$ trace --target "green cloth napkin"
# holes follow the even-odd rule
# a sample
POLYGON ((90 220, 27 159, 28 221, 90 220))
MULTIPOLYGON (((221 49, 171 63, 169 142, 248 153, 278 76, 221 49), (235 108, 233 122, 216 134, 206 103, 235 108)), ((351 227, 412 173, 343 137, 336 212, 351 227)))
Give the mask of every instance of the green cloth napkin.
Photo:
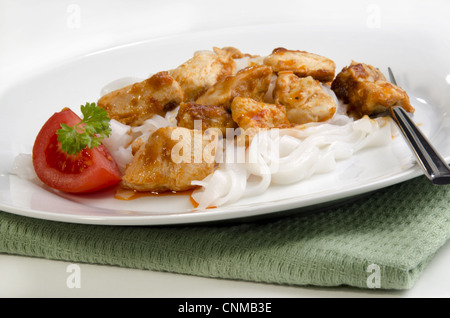
POLYGON ((365 288, 408 289, 413 286, 432 257, 450 236, 450 186, 435 187, 423 176, 412 180, 380 190, 338 207, 312 213, 300 213, 281 218, 236 224, 173 226, 107 226, 63 223, 36 219, 0 212, 0 253, 4 253, 83 263, 102 264, 148 270, 175 272, 200 276, 290 285, 338 286, 343 285, 365 288))

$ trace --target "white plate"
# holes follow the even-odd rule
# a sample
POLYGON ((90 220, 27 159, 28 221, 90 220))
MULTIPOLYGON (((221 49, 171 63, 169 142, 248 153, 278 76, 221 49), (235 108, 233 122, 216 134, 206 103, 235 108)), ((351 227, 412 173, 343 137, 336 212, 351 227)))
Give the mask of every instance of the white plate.
POLYGON ((78 196, 59 193, 9 174, 13 160, 18 153, 30 153, 37 133, 43 123, 55 112, 64 107, 69 107, 75 110, 88 101, 96 101, 103 86, 116 79, 128 76, 142 78, 159 71, 174 68, 192 56, 193 51, 226 46, 234 46, 248 53, 267 55, 276 47, 305 50, 329 57, 336 62, 338 71, 353 60, 372 64, 383 70, 392 67, 400 86, 406 89, 416 110, 415 120, 449 162, 450 156, 448 138, 450 125, 449 104, 450 61, 448 48, 441 46, 442 40, 438 33, 410 30, 414 35, 414 41, 405 36, 403 31, 386 28, 367 31, 344 26, 332 28, 328 25, 317 25, 307 32, 299 32, 300 27, 295 24, 280 24, 230 28, 173 36, 128 44, 73 58, 62 64, 33 75, 15 83, 0 98, 0 105, 3 124, 0 129, 0 210, 32 217, 67 222, 112 225, 149 225, 176 224, 233 220, 309 210, 347 200, 359 195, 404 181, 420 175, 421 171, 414 163, 413 156, 400 136, 389 145, 360 152, 350 159, 340 162, 334 172, 315 176, 296 185, 271 187, 264 195, 245 199, 231 205, 203 211, 194 210, 187 196, 171 196, 149 197, 128 201, 115 200, 110 191, 89 195, 78 196), (430 48, 442 47, 441 51, 434 50, 431 64, 422 63, 430 60, 430 48))

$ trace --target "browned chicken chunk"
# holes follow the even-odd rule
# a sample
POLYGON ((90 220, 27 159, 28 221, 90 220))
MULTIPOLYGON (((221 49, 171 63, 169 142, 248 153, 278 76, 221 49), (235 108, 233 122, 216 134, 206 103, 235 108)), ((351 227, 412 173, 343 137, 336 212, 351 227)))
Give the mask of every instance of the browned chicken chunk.
POLYGON ((146 143, 139 147, 131 163, 127 166, 122 181, 124 188, 140 191, 152 191, 156 192, 171 191, 184 191, 195 187, 191 185, 191 181, 203 179, 214 171, 215 163, 215 152, 217 148, 217 136, 207 136, 200 131, 195 131, 190 129, 179 127, 165 127, 157 130, 150 136, 146 143))
POLYGON ((213 48, 214 52, 210 51, 199 51, 195 53, 193 57, 173 70, 169 71, 172 76, 180 83, 185 95, 185 101, 194 101, 211 86, 226 76, 234 74, 236 67, 234 60, 232 58, 233 53, 228 51, 217 48, 213 48))
POLYGON ((143 81, 133 84, 106 94, 98 100, 98 106, 104 108, 108 113, 110 118, 118 121, 124 124, 135 126, 141 125, 144 121, 156 114, 160 115, 164 115, 166 111, 170 110, 174 108, 183 101, 183 92, 179 84, 166 72, 160 72, 143 81))
POLYGON ((182 103, 178 111, 177 118, 177 124, 179 127, 183 127, 191 129, 197 129, 195 121, 200 121, 200 127, 202 130, 206 130, 210 128, 218 128, 224 137, 226 134, 227 128, 237 128, 237 124, 233 120, 230 112, 221 106, 209 105, 203 105, 192 103, 182 103))
POLYGON ((229 76, 218 82, 207 90, 195 103, 205 105, 212 105, 221 106, 227 109, 229 109, 234 98, 238 96, 243 97, 249 97, 258 101, 262 101, 269 87, 272 76, 272 70, 270 67, 263 65, 256 65, 239 71, 234 76, 229 76))
POLYGON ((411 105, 407 93, 399 87, 387 81, 385 77, 379 70, 372 66, 363 63, 359 63, 352 61, 351 65, 342 69, 333 82, 331 87, 338 98, 342 99, 344 103, 348 104, 349 112, 360 116, 373 114, 383 112, 394 106, 402 106, 407 112, 414 112, 414 108, 411 105))
POLYGON ((300 78, 290 71, 279 72, 273 94, 274 96, 274 102, 285 106, 287 117, 291 123, 299 124, 303 124, 311 122, 321 122, 330 119, 336 111, 337 106, 333 98, 324 91, 319 81, 315 80, 311 76, 300 78))
POLYGON ((336 67, 334 61, 322 56, 316 54, 303 51, 293 50, 288 50, 284 48, 278 48, 273 50, 273 52, 264 59, 264 64, 270 66, 275 72, 286 71, 291 71, 300 77, 312 76, 313 78, 323 82, 330 82, 334 79, 336 67))
POLYGON ((287 118, 285 107, 281 105, 264 103, 256 101, 250 98, 242 97, 236 97, 231 104, 231 108, 233 120, 237 123, 239 127, 245 130, 250 129, 257 129, 261 128, 265 129, 276 128, 287 128, 291 126, 287 118))

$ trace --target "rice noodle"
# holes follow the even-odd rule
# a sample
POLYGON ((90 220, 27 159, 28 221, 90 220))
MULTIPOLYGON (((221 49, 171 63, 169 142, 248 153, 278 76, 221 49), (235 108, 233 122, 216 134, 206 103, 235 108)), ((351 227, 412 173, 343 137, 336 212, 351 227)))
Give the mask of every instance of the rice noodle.
POLYGON ((146 120, 142 125, 134 127, 123 124, 113 119, 110 122, 111 131, 112 131, 111 135, 102 142, 108 150, 117 163, 119 168, 122 173, 125 171, 126 167, 133 160, 132 149, 132 143, 138 139, 145 141, 150 137, 153 132, 160 128, 170 126, 176 126, 176 122, 174 112, 172 111, 167 113, 165 117, 158 115, 154 115, 149 119, 146 120))
POLYGON ((32 155, 30 154, 21 153, 15 157, 14 160, 10 173, 17 176, 22 179, 32 181, 37 181, 38 179, 33 166, 33 162, 32 155))
MULTIPOLYGON (((246 190, 247 178, 247 173, 245 164, 239 163, 223 165, 221 169, 218 169, 201 181, 193 181, 192 184, 203 187, 195 192, 197 197, 201 192, 201 196, 207 198, 207 197, 214 198, 214 206, 219 206, 236 201, 241 197, 241 193, 246 190)), ((230 155, 231 147, 227 147, 224 152, 228 152, 228 158, 230 155)), ((208 205, 199 207, 202 208, 211 206, 209 203, 208 205)), ((225 157, 227 157, 227 153, 225 153, 225 157)))

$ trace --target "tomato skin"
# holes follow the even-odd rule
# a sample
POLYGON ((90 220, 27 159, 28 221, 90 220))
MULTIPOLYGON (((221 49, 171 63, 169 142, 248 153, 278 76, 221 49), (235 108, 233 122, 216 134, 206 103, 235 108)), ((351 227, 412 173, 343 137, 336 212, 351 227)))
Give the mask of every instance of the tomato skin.
POLYGON ((95 192, 112 186, 121 181, 121 174, 116 163, 106 148, 102 145, 92 149, 86 148, 76 155, 69 155, 62 151, 61 144, 57 139, 56 131, 61 128, 62 123, 72 126, 82 121, 74 112, 65 107, 61 112, 56 113, 50 117, 40 130, 36 138, 32 151, 33 165, 37 175, 42 182, 50 187, 64 192, 75 193, 84 193, 95 192))

